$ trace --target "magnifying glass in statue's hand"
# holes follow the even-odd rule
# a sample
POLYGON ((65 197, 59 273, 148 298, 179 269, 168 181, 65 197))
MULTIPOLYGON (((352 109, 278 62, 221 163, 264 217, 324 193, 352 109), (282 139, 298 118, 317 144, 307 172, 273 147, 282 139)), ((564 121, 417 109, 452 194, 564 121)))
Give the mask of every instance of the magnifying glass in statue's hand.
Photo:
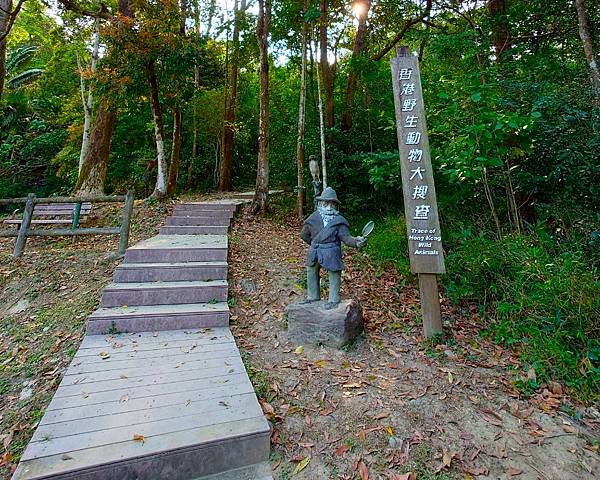
POLYGON ((362 231, 361 236, 366 239, 371 232, 373 231, 374 227, 374 221, 370 221, 363 227, 362 231))
POLYGON ((357 237, 357 246, 358 248, 362 248, 365 244, 367 240, 368 235, 371 233, 374 227, 374 223, 373 221, 369 221, 363 228, 360 237, 357 237))

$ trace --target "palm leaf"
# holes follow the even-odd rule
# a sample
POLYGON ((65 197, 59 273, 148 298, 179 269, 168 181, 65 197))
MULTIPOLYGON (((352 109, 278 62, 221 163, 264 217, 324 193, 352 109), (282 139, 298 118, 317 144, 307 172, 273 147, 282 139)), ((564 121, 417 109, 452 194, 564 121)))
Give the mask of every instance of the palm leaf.
POLYGON ((39 69, 30 69, 23 72, 14 76, 7 80, 6 84, 8 88, 16 88, 24 85, 32 81, 44 71, 43 69, 39 69))
POLYGON ((33 46, 23 46, 9 52, 8 57, 6 61, 6 70, 8 74, 15 71, 16 69, 30 61, 31 59, 37 51, 39 47, 33 46))

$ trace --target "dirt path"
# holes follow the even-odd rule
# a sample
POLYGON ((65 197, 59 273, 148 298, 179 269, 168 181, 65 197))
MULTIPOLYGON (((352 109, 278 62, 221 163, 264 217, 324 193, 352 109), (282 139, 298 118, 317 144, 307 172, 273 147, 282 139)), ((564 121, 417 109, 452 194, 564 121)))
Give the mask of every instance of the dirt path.
POLYGON ((451 338, 439 345, 427 344, 420 336, 417 291, 391 270, 375 271, 365 253, 345 254, 344 296, 358 298, 363 305, 368 328, 363 338, 344 351, 310 345, 298 346, 287 341, 284 309, 287 304, 302 299, 305 248, 298 236, 300 225, 290 219, 265 222, 242 216, 234 228, 231 240, 231 262, 232 328, 242 350, 247 352, 247 364, 265 412, 274 424, 272 463, 276 478, 319 479, 463 479, 586 480, 600 477, 600 457, 593 442, 600 420, 596 410, 574 408, 556 383, 529 399, 519 399, 510 370, 527 376, 518 360, 508 352, 478 337, 478 317, 474 312, 460 315, 443 304, 451 338))

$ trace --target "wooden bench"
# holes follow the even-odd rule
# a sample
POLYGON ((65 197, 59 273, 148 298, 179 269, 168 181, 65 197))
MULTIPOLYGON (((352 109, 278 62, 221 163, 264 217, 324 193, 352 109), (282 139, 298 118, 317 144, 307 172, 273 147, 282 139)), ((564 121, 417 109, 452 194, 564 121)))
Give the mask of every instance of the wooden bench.
MULTIPOLYGON (((81 223, 85 223, 92 210, 92 206, 90 202, 85 202, 80 204, 76 203, 37 203, 34 207, 31 224, 73 224, 77 208, 77 204, 81 206, 75 227, 81 223)), ((22 219, 11 218, 4 220, 4 224, 12 224, 19 225, 22 223, 22 219)))

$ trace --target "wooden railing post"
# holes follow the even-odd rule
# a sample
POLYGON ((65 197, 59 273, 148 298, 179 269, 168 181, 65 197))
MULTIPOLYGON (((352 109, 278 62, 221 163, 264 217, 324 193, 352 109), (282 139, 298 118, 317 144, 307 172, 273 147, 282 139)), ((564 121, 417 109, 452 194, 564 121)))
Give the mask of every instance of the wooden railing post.
POLYGON ((128 246, 129 238, 131 217, 133 209, 134 203, 134 196, 132 192, 128 191, 125 197, 125 202, 123 210, 123 214, 122 223, 120 228, 119 249, 118 251, 119 255, 124 255, 125 252, 128 246))
POLYGON ((13 253, 13 257, 18 258, 22 253, 25 247, 28 232, 30 227, 34 206, 35 194, 29 192, 27 199, 24 210, 23 218, 20 226, 13 253))
POLYGON ((82 202, 79 202, 75 204, 73 218, 72 225, 72 229, 74 230, 78 228, 79 224, 81 210, 82 206, 82 202))

